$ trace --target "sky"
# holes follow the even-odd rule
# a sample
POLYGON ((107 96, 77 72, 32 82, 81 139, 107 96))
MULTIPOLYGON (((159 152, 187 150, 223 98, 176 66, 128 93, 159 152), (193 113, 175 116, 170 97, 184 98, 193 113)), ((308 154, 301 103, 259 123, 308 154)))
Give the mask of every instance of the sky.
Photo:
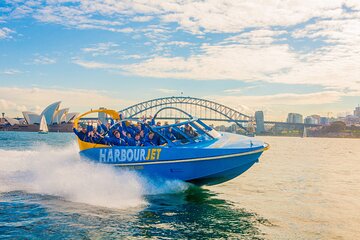
POLYGON ((304 115, 319 114, 323 116, 339 116, 351 113, 360 102, 360 0, 354 0, 284 0, 250 1, 218 0, 189 1, 185 0, 118 1, 113 0, 0 0, 0 111, 9 116, 22 116, 21 111, 39 112, 50 103, 61 100, 63 107, 70 107, 71 111, 84 111, 101 106, 118 110, 135 103, 159 97, 172 96, 192 96, 216 101, 251 115, 258 110, 264 110, 266 120, 285 120, 288 112, 297 112, 304 115))

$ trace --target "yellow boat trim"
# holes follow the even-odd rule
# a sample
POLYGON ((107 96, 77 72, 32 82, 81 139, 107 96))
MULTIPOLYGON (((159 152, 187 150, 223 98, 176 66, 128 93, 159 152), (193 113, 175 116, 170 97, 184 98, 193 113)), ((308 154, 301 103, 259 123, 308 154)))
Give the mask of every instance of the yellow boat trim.
POLYGON ((111 146, 98 143, 94 143, 86 142, 83 141, 78 138, 77 138, 80 151, 81 151, 92 148, 107 148, 111 147, 111 146))
MULTIPOLYGON (((96 110, 92 110, 84 113, 78 116, 74 121, 74 126, 77 130, 78 128, 80 119, 85 116, 92 113, 97 113, 101 112, 106 113, 106 114, 111 116, 114 120, 118 120, 120 119, 119 114, 117 111, 109 109, 100 109, 96 110)), ((101 144, 85 142, 77 138, 79 147, 81 152, 82 151, 91 148, 100 148, 109 147, 111 146, 101 144)))

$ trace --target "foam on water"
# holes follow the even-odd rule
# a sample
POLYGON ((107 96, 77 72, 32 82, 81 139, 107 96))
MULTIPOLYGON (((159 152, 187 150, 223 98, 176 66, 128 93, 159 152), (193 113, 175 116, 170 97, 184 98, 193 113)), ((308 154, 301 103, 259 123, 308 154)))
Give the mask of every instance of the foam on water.
POLYGON ((41 145, 29 150, 0 150, 0 192, 19 191, 17 190, 33 193, 52 195, 58 196, 66 200, 111 208, 125 208, 142 206, 146 204, 144 195, 151 194, 155 194, 170 193, 182 191, 187 188, 187 184, 180 181, 156 181, 147 179, 138 175, 134 172, 121 171, 112 167, 88 162, 80 159, 75 142, 68 146, 60 148, 51 147, 47 145, 41 145))

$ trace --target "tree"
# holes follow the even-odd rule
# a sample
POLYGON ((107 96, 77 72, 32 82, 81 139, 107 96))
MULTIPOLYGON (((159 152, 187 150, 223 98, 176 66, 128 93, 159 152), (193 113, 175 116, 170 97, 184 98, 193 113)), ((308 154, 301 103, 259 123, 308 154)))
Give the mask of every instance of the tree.
POLYGON ((346 128, 346 124, 344 122, 340 121, 338 121, 331 123, 330 126, 326 127, 325 131, 328 132, 340 132, 345 130, 346 128))

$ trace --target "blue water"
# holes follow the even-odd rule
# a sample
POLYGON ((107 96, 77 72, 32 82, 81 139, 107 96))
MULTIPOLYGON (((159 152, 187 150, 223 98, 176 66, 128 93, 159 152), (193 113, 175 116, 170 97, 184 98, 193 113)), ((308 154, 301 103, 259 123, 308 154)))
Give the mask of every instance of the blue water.
POLYGON ((187 239, 226 238, 240 239, 259 239, 266 238, 266 234, 260 229, 265 226, 270 228, 272 223, 260 214, 229 200, 224 200, 214 191, 177 181, 164 181, 146 179, 133 172, 120 172, 107 166, 101 166, 81 160, 78 155, 77 148, 73 134, 61 133, 51 133, 43 135, 37 133, 9 132, 0 132, 0 239, 105 239, 122 238, 187 239))
POLYGON ((235 179, 220 185, 200 188, 178 181, 161 181, 157 179, 147 179, 133 172, 121 172, 110 167, 86 162, 79 158, 77 146, 73 135, 64 133, 51 133, 44 135, 28 133, 0 132, 0 239, 139 239, 143 238, 164 239, 360 239, 360 233, 360 139, 336 139, 269 137, 259 138, 270 143, 271 147, 249 171, 235 179))

